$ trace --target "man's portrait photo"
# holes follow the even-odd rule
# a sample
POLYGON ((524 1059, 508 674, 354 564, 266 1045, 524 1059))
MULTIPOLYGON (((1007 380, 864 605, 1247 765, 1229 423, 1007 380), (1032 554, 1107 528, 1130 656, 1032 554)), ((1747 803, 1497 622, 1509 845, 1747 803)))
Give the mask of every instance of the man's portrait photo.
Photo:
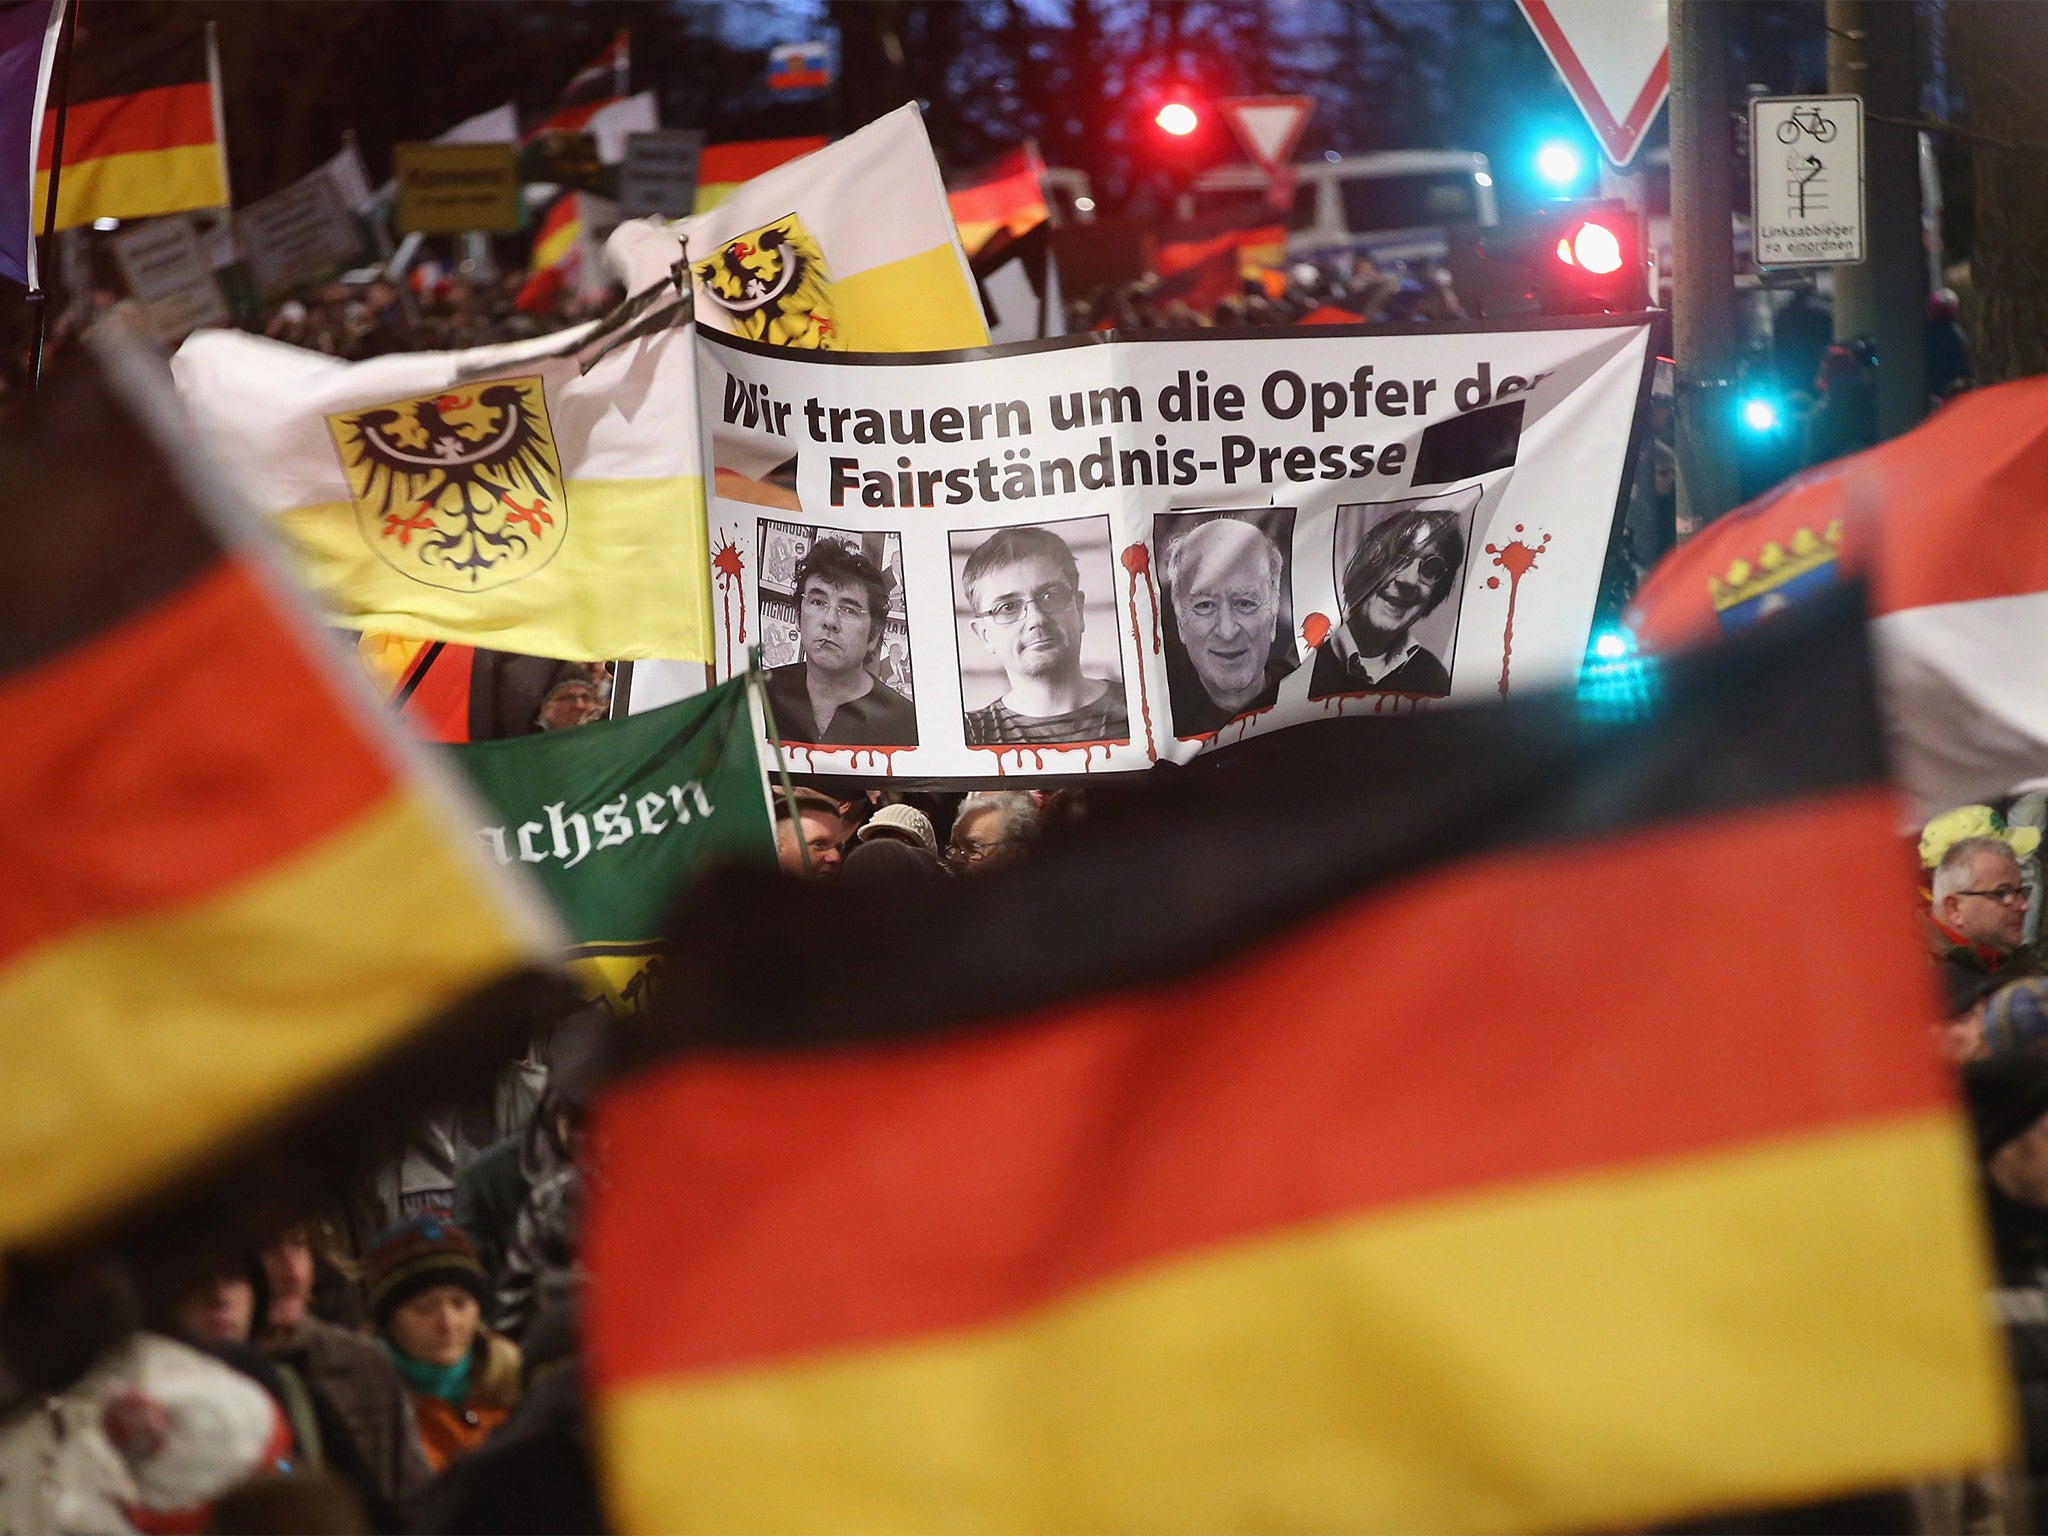
POLYGON ((1162 579, 1163 625, 1174 733, 1184 739, 1210 735, 1239 716, 1272 706, 1281 680, 1301 664, 1295 643, 1291 595, 1293 508, 1161 513, 1154 518, 1154 546, 1162 579))
POLYGON ((1311 700, 1350 694, 1393 693, 1439 698, 1449 694, 1471 519, 1482 494, 1477 486, 1453 494, 1398 502, 1339 506, 1336 514, 1334 554, 1341 617, 1319 648, 1308 688, 1311 700))
POLYGON ((964 731, 968 746, 1025 746, 1128 741, 1129 723, 1122 675, 1108 518, 1092 517, 1039 525, 951 533, 964 731))
POLYGON ((856 533, 762 521, 760 525, 760 619, 767 694, 775 730, 784 742, 835 747, 910 747, 918 741, 910 683, 899 536, 894 533, 856 533))

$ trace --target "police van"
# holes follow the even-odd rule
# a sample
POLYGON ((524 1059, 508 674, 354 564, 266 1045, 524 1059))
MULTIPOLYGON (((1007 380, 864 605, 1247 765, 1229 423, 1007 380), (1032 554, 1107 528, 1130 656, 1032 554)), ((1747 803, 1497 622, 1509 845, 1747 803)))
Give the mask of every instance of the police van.
MULTIPOLYGON (((1305 255, 1349 249, 1365 251, 1380 261, 1435 261, 1447 256, 1446 225, 1493 225, 1499 221, 1489 163, 1484 154, 1455 150, 1403 150, 1298 162, 1291 199, 1285 214, 1290 255, 1305 255)), ((1280 216, 1268 200, 1269 177, 1263 169, 1246 164, 1218 168, 1199 175, 1178 205, 1182 219, 1259 213, 1280 216)))

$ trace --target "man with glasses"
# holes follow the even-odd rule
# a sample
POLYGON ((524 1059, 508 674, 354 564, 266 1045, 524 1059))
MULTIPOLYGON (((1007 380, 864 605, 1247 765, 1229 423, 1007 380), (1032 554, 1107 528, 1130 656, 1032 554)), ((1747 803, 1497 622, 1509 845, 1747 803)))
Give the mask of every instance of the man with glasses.
POLYGON ((1443 507, 1417 507, 1388 518, 1365 534, 1348 562, 1342 583, 1345 623, 1333 628, 1318 653, 1309 687, 1310 698, 1362 693, 1397 693, 1443 698, 1450 693, 1450 674, 1440 658, 1410 637, 1414 626, 1437 609, 1454 587, 1466 553, 1457 510, 1443 507))
POLYGON ((1957 839, 1943 854, 1933 874, 1931 916, 1947 946, 1939 956, 1949 969, 2020 977, 2041 970, 2032 949, 2024 943, 2026 921, 2032 890, 2009 843, 1996 836, 1974 836, 1957 839))
POLYGON ((766 690, 775 729, 784 741, 829 746, 916 746, 917 731, 914 705, 878 679, 873 669, 881 654, 891 579, 865 555, 834 539, 820 538, 797 564, 794 576, 802 659, 767 671, 766 690))
POLYGON ((971 746, 1029 746, 1129 740, 1129 722, 1121 684, 1082 673, 1083 598, 1075 556, 1065 541, 1048 529, 1027 526, 998 530, 975 549, 966 561, 960 582, 972 613, 971 628, 1004 670, 1006 690, 992 702, 964 714, 965 741, 971 746))

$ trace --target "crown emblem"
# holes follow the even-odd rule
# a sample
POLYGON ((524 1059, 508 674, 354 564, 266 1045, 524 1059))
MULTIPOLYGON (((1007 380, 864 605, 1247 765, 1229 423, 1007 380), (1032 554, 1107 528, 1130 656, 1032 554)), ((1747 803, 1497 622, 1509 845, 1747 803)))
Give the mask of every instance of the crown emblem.
POLYGON ((1709 596, 1717 615, 1777 591, 1832 564, 1840 554, 1842 539, 1841 519, 1831 520, 1818 536, 1807 527, 1799 527, 1787 542, 1767 541, 1752 561, 1737 558, 1730 563, 1725 576, 1708 576, 1709 596))

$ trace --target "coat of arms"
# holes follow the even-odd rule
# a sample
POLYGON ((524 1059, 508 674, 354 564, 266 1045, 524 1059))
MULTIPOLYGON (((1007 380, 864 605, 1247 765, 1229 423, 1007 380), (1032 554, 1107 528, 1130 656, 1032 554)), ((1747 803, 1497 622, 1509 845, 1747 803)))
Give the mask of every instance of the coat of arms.
POLYGON ((843 348, 833 312, 830 277, 821 247, 793 213, 725 243, 711 258, 693 263, 694 275, 708 299, 728 315, 734 334, 776 345, 813 349, 843 348))
POLYGON ((540 377, 494 380, 464 389, 331 415, 327 420, 346 472, 361 534, 369 547, 401 574, 430 585, 458 591, 481 591, 521 579, 546 565, 565 540, 568 506, 540 377))

